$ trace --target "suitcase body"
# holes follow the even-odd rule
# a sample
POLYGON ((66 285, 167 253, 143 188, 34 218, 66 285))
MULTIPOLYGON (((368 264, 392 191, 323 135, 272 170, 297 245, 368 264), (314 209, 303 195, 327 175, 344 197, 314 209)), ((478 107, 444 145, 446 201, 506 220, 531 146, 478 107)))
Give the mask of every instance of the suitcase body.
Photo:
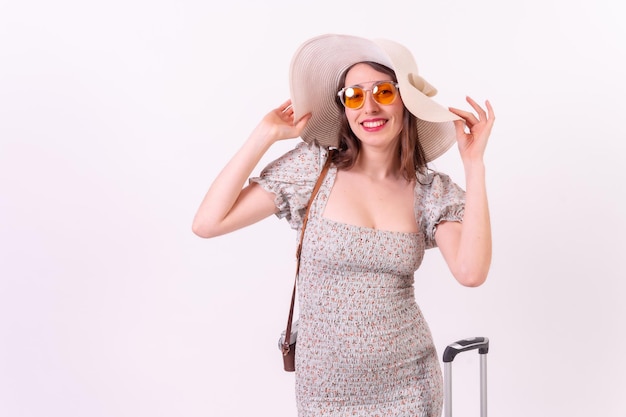
POLYGON ((481 417, 487 417, 487 355, 489 348, 489 339, 485 337, 474 337, 472 338, 462 339, 447 346, 443 354, 444 370, 444 409, 445 417, 452 417, 452 363, 455 357, 460 353, 477 349, 480 357, 480 393, 481 397, 480 401, 481 417))

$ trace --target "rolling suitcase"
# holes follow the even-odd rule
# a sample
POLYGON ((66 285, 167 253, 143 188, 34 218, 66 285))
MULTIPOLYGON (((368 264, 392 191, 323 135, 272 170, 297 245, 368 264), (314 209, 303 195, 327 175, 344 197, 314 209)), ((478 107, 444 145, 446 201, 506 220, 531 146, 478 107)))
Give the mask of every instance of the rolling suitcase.
POLYGON ((487 355, 489 348, 489 339, 485 337, 475 337, 460 340, 447 346, 443 354, 444 370, 444 409, 445 417, 452 417, 452 362, 458 353, 477 349, 480 357, 480 401, 481 417, 487 417, 487 355))

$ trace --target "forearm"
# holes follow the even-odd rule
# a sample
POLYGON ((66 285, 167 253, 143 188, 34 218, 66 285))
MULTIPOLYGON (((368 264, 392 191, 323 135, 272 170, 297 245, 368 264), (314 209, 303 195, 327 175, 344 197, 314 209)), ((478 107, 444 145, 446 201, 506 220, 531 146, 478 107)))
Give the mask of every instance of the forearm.
POLYGON ((202 237, 208 237, 223 233, 219 227, 224 221, 233 208, 252 172, 273 142, 271 135, 257 128, 217 176, 204 197, 194 218, 192 228, 193 232, 202 237))
POLYGON ((477 116, 467 111, 451 108, 450 111, 463 119, 454 121, 457 135, 457 142, 465 172, 466 184, 466 196, 464 217, 461 224, 447 226, 440 239, 443 246, 442 251, 456 279, 464 285, 471 286, 481 285, 486 279, 491 262, 492 250, 491 225, 487 197, 485 175, 485 167, 483 159, 486 145, 495 119, 493 109, 489 101, 485 102, 487 112, 470 97, 465 97, 476 112, 477 116))
POLYGON ((482 284, 486 279, 490 267, 492 254, 492 240, 490 216, 486 189, 485 170, 484 162, 465 163, 466 187, 466 196, 465 209, 456 257, 457 277, 464 285, 475 286, 482 284))

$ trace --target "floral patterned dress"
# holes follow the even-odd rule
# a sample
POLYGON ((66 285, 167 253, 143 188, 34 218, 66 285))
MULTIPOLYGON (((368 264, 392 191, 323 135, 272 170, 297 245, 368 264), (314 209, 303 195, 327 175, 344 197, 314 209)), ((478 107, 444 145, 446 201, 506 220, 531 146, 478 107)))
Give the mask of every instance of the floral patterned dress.
MULTIPOLYGON (((346 416, 371 417, 433 417, 441 415, 443 398, 441 369, 430 330, 415 300, 414 291, 414 274, 422 262, 425 249, 435 247, 434 230, 440 221, 462 221, 464 207, 464 191, 443 174, 433 173, 418 180, 415 189, 415 214, 419 231, 415 233, 389 232, 336 222, 323 217, 324 208, 333 186, 337 171, 332 165, 311 208, 303 244, 298 285, 299 323, 296 359, 296 397, 299 417, 346 416)), ((274 194, 279 218, 286 218, 293 229, 300 230, 306 205, 328 152, 315 145, 302 142, 292 150, 268 165, 259 176, 249 179, 274 194)))

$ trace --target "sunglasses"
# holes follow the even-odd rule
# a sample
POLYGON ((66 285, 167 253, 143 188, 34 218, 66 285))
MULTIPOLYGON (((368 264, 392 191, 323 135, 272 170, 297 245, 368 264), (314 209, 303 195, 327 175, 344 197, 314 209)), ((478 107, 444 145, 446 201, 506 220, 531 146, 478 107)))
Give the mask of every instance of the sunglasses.
POLYGON ((391 81, 381 81, 373 83, 373 84, 371 89, 367 90, 359 86, 351 86, 342 88, 337 94, 341 102, 346 108, 353 109, 358 109, 362 107, 365 101, 366 95, 366 91, 370 91, 373 99, 378 103, 382 105, 388 105, 394 102, 395 99, 398 94, 398 83, 391 81))

